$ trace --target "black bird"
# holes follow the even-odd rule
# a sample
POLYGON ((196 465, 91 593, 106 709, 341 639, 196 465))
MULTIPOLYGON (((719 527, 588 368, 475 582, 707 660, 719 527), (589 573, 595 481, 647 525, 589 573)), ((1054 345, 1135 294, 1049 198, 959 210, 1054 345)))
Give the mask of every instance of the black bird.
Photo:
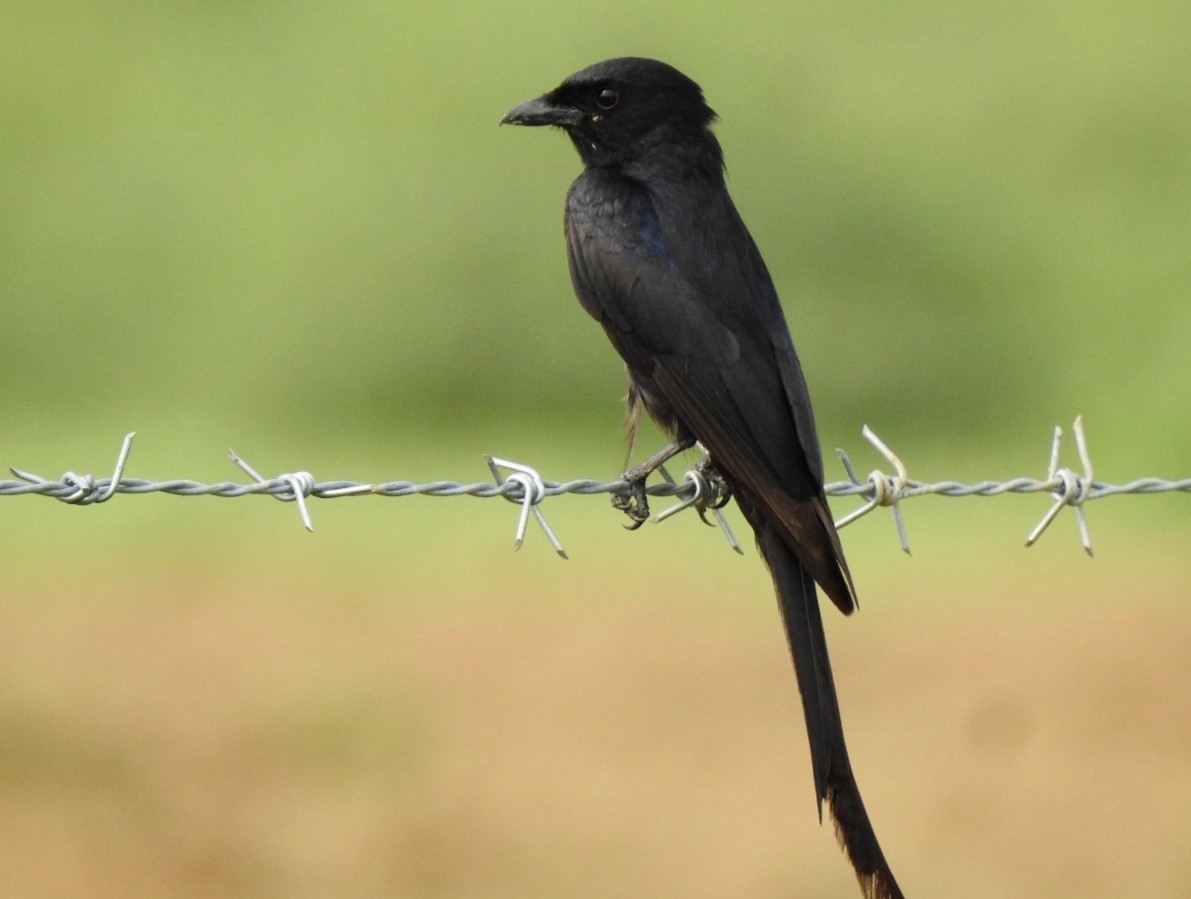
POLYGON ((560 126, 569 136, 586 166, 566 195, 565 230, 573 286, 584 309, 598 321, 628 366, 630 421, 642 405, 676 443, 627 476, 635 482, 637 500, 626 509, 638 520, 645 518, 643 480, 664 458, 699 441, 742 509, 773 577, 805 712, 818 806, 828 803, 840 841, 868 898, 887 899, 903 896, 881 850, 851 770, 815 587, 816 582, 841 611, 849 615, 856 605, 855 591, 823 490, 823 467, 806 384, 770 274, 726 190, 722 150, 710 127, 716 116, 696 83, 669 65, 645 58, 618 58, 599 63, 568 77, 557 89, 508 111, 501 123, 560 126))

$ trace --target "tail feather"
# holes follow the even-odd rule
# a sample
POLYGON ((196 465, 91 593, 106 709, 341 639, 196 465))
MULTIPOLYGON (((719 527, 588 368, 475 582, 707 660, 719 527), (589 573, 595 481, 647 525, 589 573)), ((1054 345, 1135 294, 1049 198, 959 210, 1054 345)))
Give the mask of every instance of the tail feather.
POLYGON ((903 895, 883 855, 850 766, 821 617, 815 582, 780 536, 767 522, 753 522, 762 554, 770 567, 794 664, 806 720, 820 819, 825 801, 834 822, 837 839, 854 868, 866 899, 902 899, 903 895))

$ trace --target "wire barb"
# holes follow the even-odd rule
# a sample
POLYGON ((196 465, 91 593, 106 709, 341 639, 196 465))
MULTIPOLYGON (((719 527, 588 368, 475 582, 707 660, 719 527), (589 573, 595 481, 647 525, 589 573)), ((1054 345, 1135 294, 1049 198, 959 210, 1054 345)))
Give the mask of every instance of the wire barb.
POLYGON ((485 457, 496 482, 502 489, 511 484, 519 486, 520 499, 508 491, 504 493, 506 499, 520 503, 521 511, 514 541, 514 551, 519 550, 523 543, 527 527, 528 515, 532 511, 538 523, 559 556, 564 559, 568 558, 567 554, 541 512, 540 504, 547 494, 545 482, 537 471, 529 466, 487 455, 485 457), (500 468, 507 469, 513 473, 502 478, 500 468))
POLYGON ((853 485, 863 488, 868 500, 864 505, 836 521, 835 526, 839 530, 880 506, 891 507, 901 546, 906 555, 911 553, 900 504, 909 482, 907 469, 898 457, 866 424, 862 429, 862 435, 894 466, 896 476, 888 476, 879 470, 872 471, 865 483, 860 480, 845 450, 837 448, 836 452, 853 485))
MULTIPOLYGON (((278 475, 273 481, 285 485, 285 489, 275 491, 271 494, 279 500, 289 502, 296 500, 304 527, 309 532, 313 532, 313 526, 306 502, 306 497, 313 494, 317 482, 311 473, 303 471, 278 475)), ((233 450, 229 448, 228 453, 233 463, 252 478, 258 484, 264 485, 271 483, 262 476, 233 450)))
MULTIPOLYGON (((656 515, 653 520, 656 524, 690 507, 694 507, 703 521, 708 524, 705 512, 711 512, 729 545, 737 554, 745 554, 721 510, 730 497, 723 489, 722 482, 708 476, 704 466, 697 465, 684 472, 682 486, 690 489, 690 495, 656 515)), ((664 466, 659 466, 659 470, 668 485, 679 487, 664 466)))
MULTIPOLYGON (((63 474, 59 483, 64 490, 50 494, 60 501, 76 505, 86 505, 105 502, 111 498, 119 487, 136 434, 134 430, 125 436, 118 454, 112 477, 108 479, 96 479, 90 474, 81 475, 68 471, 63 474)), ((51 485, 55 483, 36 475, 11 466, 13 475, 31 484, 40 485, 51 485)))
POLYGON ((1082 545, 1090 558, 1093 553, 1084 505, 1095 485, 1092 466, 1082 423, 1082 416, 1076 416, 1072 429, 1076 439, 1077 448, 1084 471, 1082 476, 1068 468, 1058 468, 1063 428, 1055 426, 1048 470, 1047 485, 1055 497, 1055 502, 1027 538, 1025 546, 1031 547, 1045 531, 1063 508, 1069 505, 1075 507, 1082 545))

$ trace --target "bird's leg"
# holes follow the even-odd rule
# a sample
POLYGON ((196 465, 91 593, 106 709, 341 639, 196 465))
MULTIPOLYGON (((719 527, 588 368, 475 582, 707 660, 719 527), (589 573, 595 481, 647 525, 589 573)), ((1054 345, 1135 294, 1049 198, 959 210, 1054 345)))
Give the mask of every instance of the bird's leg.
POLYGON ((630 492, 626 495, 612 495, 612 506, 625 513, 633 522, 626 526, 633 531, 649 518, 649 510, 646 489, 646 479, 672 457, 692 447, 695 442, 692 438, 671 443, 639 465, 629 469, 622 474, 622 480, 628 482, 630 492))

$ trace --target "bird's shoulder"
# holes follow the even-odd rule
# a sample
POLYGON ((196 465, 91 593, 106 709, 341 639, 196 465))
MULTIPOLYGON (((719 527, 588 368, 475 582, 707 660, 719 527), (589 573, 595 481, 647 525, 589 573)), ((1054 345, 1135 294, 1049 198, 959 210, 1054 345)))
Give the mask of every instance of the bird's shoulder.
POLYGON ((725 214, 724 203, 714 191, 686 191, 683 196, 611 171, 590 169, 575 181, 567 195, 566 230, 572 276, 580 299, 587 311, 612 330, 648 343, 649 351, 691 355, 720 364, 731 364, 740 357, 740 338, 758 334, 756 290, 773 292, 762 266, 763 285, 751 284, 736 255, 752 247, 747 231, 738 236, 739 218, 725 214))
POLYGON ((567 228, 583 237, 588 252, 631 255, 638 262, 655 261, 668 266, 671 261, 669 243, 662 231, 662 225, 653 199, 645 186, 612 170, 588 169, 575 180, 567 194, 566 209, 567 228))

